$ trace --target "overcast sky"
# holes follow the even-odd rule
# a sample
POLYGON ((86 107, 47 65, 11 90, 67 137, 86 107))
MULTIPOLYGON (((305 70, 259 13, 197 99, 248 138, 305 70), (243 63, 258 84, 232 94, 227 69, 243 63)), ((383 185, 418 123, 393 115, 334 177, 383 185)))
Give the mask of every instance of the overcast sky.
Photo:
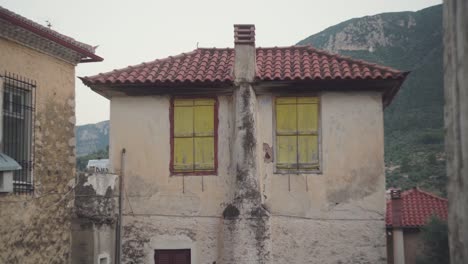
MULTIPOLYGON (((256 25, 256 46, 285 46, 294 44, 310 35, 317 33, 328 27, 352 18, 388 12, 405 11, 415 11, 443 2, 439 0, 280 0, 237 0, 233 1, 215 0, 127 0, 0 0, 0 5, 17 13, 44 25, 46 20, 50 21, 54 30, 88 44, 98 45, 97 54, 104 58, 104 62, 79 64, 76 70, 76 76, 87 76, 185 52, 195 50, 198 41, 200 47, 233 47, 233 23, 251 23, 256 25)), ((76 112, 78 125, 97 122, 109 119, 109 104, 108 100, 93 92, 76 78, 76 112)))

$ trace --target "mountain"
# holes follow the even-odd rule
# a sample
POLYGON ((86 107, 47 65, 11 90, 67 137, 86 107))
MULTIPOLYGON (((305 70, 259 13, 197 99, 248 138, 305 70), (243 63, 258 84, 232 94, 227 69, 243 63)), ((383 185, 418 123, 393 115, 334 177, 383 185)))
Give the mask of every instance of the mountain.
POLYGON ((317 48, 389 66, 411 72, 394 101, 384 112, 385 128, 385 150, 387 187, 401 187, 405 189, 418 186, 441 195, 445 195, 446 176, 445 165, 443 119, 443 107, 444 103, 443 88, 442 57, 443 53, 442 38, 442 5, 437 5, 415 12, 405 12, 387 13, 352 19, 328 28, 297 43, 301 45, 309 44, 317 48))
POLYGON ((109 144, 109 121, 107 120, 95 124, 91 124, 76 126, 75 135, 76 133, 76 153, 78 157, 83 156, 100 151, 106 149, 109 144))

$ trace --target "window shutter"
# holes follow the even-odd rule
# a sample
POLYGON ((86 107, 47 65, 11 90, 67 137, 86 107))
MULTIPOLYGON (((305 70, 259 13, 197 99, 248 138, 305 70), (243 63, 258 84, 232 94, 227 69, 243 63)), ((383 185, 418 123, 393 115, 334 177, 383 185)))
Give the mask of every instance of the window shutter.
POLYGON ((296 97, 287 97, 285 98, 278 98, 276 101, 276 122, 277 144, 277 167, 281 169, 293 169, 297 167, 297 137, 296 133, 297 129, 297 118, 296 97))
POLYGON ((190 249, 182 249, 178 250, 155 250, 155 256, 154 254, 155 262, 157 264, 190 264, 191 262, 191 256, 190 249))
POLYGON ((174 101, 174 166, 174 171, 180 171, 193 170, 193 125, 193 115, 194 117, 193 108, 193 100, 179 99, 174 101))
POLYGON ((212 99, 197 99, 195 101, 194 112, 195 110, 194 119, 194 126, 195 130, 194 135, 195 161, 195 171, 207 171, 214 170, 214 109, 215 101, 212 99))
POLYGON ((298 168, 304 170, 318 169, 318 119, 319 115, 318 98, 310 97, 298 98, 297 112, 298 118, 298 168))
POLYGON ((298 125, 298 134, 306 134, 317 133, 318 129, 318 102, 311 100, 316 98, 299 98, 297 107, 298 125))
POLYGON ((186 250, 182 251, 180 251, 175 253, 174 257, 174 261, 173 264, 189 264, 190 262, 190 251, 186 250))
POLYGON ((168 251, 164 252, 156 252, 155 257, 155 263, 158 264, 171 264, 170 257, 170 252, 166 252, 168 251))
POLYGON ((298 137, 298 166, 299 169, 309 170, 318 168, 318 140, 317 135, 302 135, 298 137))
POLYGON ((319 118, 319 99, 316 97, 280 97, 276 99, 276 142, 277 148, 276 163, 277 169, 288 170, 314 170, 319 168, 319 149, 318 140, 319 118))

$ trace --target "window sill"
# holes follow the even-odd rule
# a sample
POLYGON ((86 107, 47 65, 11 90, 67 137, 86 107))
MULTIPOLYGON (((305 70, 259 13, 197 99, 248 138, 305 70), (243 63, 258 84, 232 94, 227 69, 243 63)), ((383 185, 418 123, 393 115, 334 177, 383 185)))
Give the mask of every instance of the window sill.
POLYGON ((273 172, 273 174, 278 175, 323 175, 323 171, 322 170, 308 171, 291 171, 277 170, 273 172))
POLYGON ((200 171, 196 172, 171 172, 170 175, 171 177, 184 176, 217 176, 217 172, 215 171, 200 171))

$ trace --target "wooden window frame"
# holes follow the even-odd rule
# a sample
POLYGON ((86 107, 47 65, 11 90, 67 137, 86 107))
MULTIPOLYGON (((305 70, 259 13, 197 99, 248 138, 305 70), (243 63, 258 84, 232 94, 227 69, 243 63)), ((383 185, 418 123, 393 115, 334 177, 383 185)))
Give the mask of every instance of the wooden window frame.
POLYGON ((298 174, 296 175, 303 174, 316 175, 323 174, 322 149, 322 99, 320 93, 302 93, 297 95, 285 94, 277 94, 272 96, 272 103, 273 125, 272 129, 273 137, 273 151, 274 163, 273 174, 279 174, 285 175, 298 174), (276 114, 276 100, 281 97, 285 98, 290 97, 318 97, 318 127, 317 131, 318 137, 318 169, 314 170, 303 170, 299 169, 295 170, 286 170, 277 168, 277 147, 276 114))
POLYGON ((170 100, 170 149, 171 147, 170 156, 170 176, 202 176, 206 175, 217 176, 218 168, 218 123, 219 125, 218 112, 219 104, 217 96, 172 96, 170 100), (177 99, 212 99, 215 101, 214 106, 214 138, 214 170, 202 171, 188 171, 186 172, 174 171, 174 101, 177 99))

